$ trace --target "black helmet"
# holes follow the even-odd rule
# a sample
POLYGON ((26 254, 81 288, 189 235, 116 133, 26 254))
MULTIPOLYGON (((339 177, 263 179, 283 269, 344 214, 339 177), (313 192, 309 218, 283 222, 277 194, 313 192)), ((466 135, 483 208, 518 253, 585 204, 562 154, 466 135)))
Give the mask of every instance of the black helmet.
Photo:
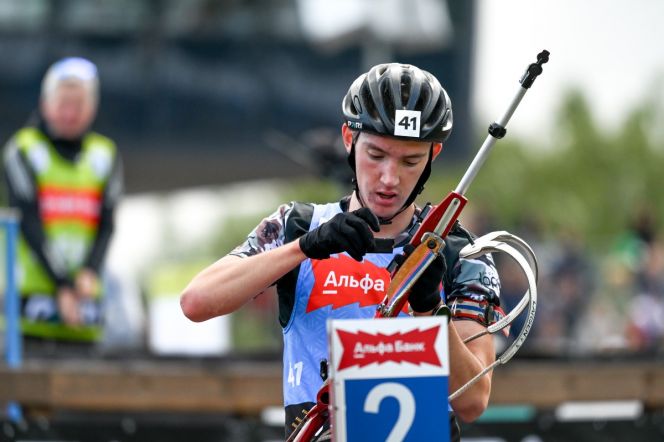
POLYGON ((433 75, 412 65, 395 63, 375 65, 368 73, 363 74, 354 81, 344 99, 342 105, 345 121, 349 128, 402 138, 436 142, 444 142, 452 131, 453 121, 451 102, 447 93, 433 75))

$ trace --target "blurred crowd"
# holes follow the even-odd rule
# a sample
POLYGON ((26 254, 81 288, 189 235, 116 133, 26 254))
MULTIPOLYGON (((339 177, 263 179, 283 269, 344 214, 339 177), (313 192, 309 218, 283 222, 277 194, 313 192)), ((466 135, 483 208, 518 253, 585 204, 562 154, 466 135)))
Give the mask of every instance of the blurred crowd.
MULTIPOLYGON (((657 355, 664 352, 664 243, 651 211, 645 209, 634 216, 634 220, 619 237, 607 240, 606 251, 592 252, 582 235, 570 228, 553 234, 544 232, 536 223, 524 223, 517 233, 531 244, 539 260, 538 305, 536 318, 531 334, 524 347, 524 352, 531 356, 552 357, 581 357, 603 355, 657 355)), ((502 300, 508 309, 517 304, 524 292, 525 283, 514 264, 499 259, 502 287, 502 300)), ((517 335, 524 318, 520 318, 510 334, 517 335)))

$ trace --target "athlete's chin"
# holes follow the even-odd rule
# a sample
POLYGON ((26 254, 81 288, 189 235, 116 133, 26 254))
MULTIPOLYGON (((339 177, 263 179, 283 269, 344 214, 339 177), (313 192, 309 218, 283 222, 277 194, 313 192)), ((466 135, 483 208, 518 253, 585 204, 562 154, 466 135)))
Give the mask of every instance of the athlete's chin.
POLYGON ((384 219, 388 219, 394 216, 398 213, 400 206, 397 206, 397 204, 384 204, 386 203, 379 204, 375 203, 370 206, 373 213, 378 217, 384 219))

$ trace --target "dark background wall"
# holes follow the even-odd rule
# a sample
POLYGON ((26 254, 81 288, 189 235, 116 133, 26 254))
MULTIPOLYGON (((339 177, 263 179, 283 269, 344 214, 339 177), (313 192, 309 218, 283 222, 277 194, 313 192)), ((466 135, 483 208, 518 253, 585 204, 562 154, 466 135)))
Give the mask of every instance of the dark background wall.
POLYGON ((450 41, 430 42, 419 47, 382 41, 367 29, 359 29, 326 42, 312 42, 303 31, 295 0, 266 1, 150 0, 89 1, 75 0, 13 0, 0 13, 0 51, 4 60, 0 75, 0 138, 5 140, 30 117, 38 102, 40 81, 49 64, 61 57, 75 55, 86 56, 98 64, 102 83, 101 108, 95 128, 117 140, 125 160, 128 192, 157 190, 246 179, 319 173, 296 158, 307 155, 307 131, 324 129, 331 149, 342 149, 335 137, 341 123, 340 102, 352 80, 376 62, 396 61, 415 64, 437 75, 454 101, 455 128, 446 153, 448 159, 462 157, 469 149, 470 137, 469 88, 474 2, 450 1, 448 7, 453 29, 450 41))

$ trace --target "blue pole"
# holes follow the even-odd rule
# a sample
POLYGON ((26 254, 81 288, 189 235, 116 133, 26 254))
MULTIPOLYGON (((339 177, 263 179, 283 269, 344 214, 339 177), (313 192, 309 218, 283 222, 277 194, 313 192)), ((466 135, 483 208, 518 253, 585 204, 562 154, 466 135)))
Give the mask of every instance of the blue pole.
MULTIPOLYGON (((4 214, 2 221, 2 227, 4 227, 6 234, 6 271, 5 303, 6 335, 6 361, 9 368, 16 370, 20 369, 22 362, 22 346, 20 324, 20 316, 19 297, 17 289, 16 272, 16 250, 18 231, 18 215, 13 211, 4 214)), ((10 420, 14 422, 18 422, 22 420, 22 412, 19 404, 15 402, 8 403, 7 413, 10 420)))

